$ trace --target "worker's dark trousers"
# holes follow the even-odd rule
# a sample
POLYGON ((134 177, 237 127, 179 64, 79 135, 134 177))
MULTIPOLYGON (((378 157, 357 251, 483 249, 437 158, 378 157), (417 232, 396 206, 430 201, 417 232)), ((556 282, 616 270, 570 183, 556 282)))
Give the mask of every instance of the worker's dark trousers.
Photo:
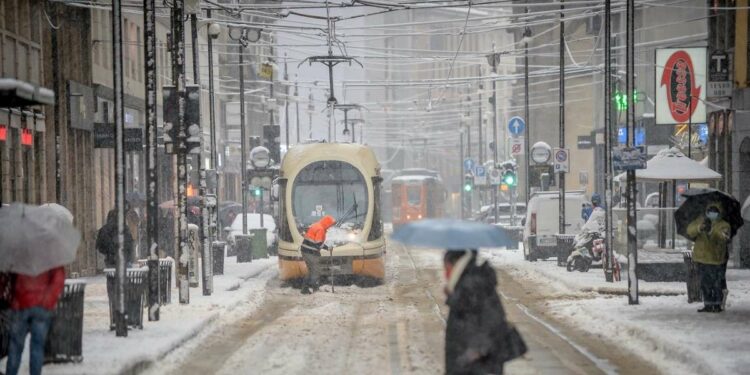
POLYGON ((312 288, 319 288, 320 266, 320 253, 316 254, 307 251, 303 251, 302 254, 303 259, 307 267, 308 271, 307 277, 305 279, 305 284, 304 286, 312 288))

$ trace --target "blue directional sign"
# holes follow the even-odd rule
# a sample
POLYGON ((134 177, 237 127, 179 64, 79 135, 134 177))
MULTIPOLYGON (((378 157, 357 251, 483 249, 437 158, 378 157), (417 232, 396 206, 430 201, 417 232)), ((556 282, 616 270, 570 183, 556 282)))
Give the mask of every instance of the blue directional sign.
POLYGON ((509 121, 508 125, 508 129, 511 135, 516 136, 517 136, 523 133, 525 129, 525 123, 524 119, 518 116, 513 116, 509 121))
POLYGON ((468 172, 472 172, 474 169, 474 167, 475 163, 473 159, 467 158, 468 159, 464 159, 463 165, 464 167, 464 171, 468 172))
POLYGON ((486 169, 484 166, 480 165, 476 165, 474 169, 474 175, 478 177, 485 177, 486 175, 486 169))

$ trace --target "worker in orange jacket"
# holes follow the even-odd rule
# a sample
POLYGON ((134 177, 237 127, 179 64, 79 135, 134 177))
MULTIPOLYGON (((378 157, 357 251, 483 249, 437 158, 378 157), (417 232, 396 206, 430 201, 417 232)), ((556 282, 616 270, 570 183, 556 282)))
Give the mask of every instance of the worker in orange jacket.
POLYGON ((318 281, 320 276, 319 272, 320 254, 320 250, 327 247, 325 244, 327 230, 336 223, 336 219, 329 215, 326 215, 320 220, 309 227, 303 240, 300 251, 308 269, 308 273, 302 288, 302 294, 308 294, 318 290, 319 286, 318 281))

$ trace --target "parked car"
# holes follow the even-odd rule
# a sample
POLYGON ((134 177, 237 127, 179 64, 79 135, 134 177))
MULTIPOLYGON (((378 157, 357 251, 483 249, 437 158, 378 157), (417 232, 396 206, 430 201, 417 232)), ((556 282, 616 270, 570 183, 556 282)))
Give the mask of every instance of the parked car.
MULTIPOLYGON (((271 256, 277 254, 278 245, 277 226, 272 216, 268 214, 263 214, 263 221, 264 219, 263 228, 267 228, 267 238, 268 252, 271 256)), ((242 235, 242 215, 238 214, 234 219, 231 226, 224 228, 226 236, 227 245, 230 249, 229 253, 236 253, 236 247, 235 235, 242 235)), ((260 214, 256 213, 249 213, 247 216, 247 227, 248 231, 252 229, 257 229, 261 228, 260 221, 260 214)))
MULTIPOLYGON (((557 256, 557 235, 559 231, 559 196, 557 191, 534 192, 529 201, 524 224, 523 242, 525 259, 531 261, 557 256)), ((565 198, 565 233, 573 235, 578 233, 585 223, 580 212, 584 204, 588 202, 583 191, 567 191, 565 198)))
MULTIPOLYGON (((483 206, 473 219, 475 221, 482 222, 490 224, 496 224, 504 226, 511 226, 511 207, 510 203, 498 203, 497 207, 498 211, 498 222, 495 223, 495 213, 491 205, 487 205, 483 206)), ((516 203, 515 223, 512 225, 521 226, 521 221, 526 215, 526 207, 525 203, 516 203)))

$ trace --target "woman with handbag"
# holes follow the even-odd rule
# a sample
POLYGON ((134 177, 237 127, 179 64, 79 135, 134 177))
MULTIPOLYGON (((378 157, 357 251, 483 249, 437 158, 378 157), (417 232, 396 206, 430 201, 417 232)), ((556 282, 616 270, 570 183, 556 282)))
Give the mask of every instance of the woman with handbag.
POLYGON ((448 250, 444 257, 445 274, 447 281, 445 290, 447 298, 446 303, 450 308, 446 329, 445 346, 445 374, 503 374, 504 363, 521 356, 527 351, 526 345, 514 326, 507 322, 504 310, 496 291, 497 281, 495 272, 487 262, 478 265, 477 250, 448 250))

